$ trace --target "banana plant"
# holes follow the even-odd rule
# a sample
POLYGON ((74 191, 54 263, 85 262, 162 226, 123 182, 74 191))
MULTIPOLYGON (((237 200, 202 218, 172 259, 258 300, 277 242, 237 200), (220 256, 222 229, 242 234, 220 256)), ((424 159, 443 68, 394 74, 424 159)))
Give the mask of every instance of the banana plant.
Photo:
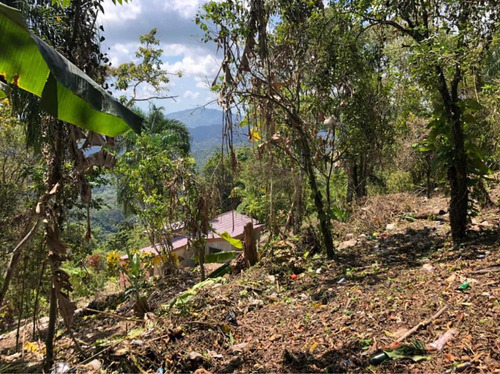
POLYGON ((5 96, 9 90, 6 84, 18 87, 41 98, 42 109, 59 119, 97 133, 109 136, 117 136, 131 129, 139 133, 142 125, 142 118, 117 101, 81 70, 50 46, 28 30, 25 22, 18 10, 0 3, 0 82, 5 81, 0 86, 1 96, 5 96))

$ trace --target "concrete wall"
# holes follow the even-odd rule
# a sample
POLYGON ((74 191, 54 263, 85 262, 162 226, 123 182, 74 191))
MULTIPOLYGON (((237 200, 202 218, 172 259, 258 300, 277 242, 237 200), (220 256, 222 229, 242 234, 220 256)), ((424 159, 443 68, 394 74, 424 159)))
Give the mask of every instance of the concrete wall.
MULTIPOLYGON (((225 252, 238 251, 238 249, 232 246, 226 241, 222 239, 213 239, 206 242, 205 249, 206 254, 210 253, 209 251, 210 247, 218 249, 225 252)), ((192 258, 195 252, 191 249, 186 247, 183 247, 176 250, 175 249, 175 253, 180 257, 185 258, 179 263, 183 266, 188 267, 194 267, 195 263, 192 258)))

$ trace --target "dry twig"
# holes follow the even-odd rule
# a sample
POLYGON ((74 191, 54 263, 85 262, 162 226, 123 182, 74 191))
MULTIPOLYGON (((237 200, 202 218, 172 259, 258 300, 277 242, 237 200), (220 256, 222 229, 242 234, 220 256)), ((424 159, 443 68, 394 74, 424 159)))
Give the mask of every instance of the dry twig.
POLYGON ((444 306, 437 312, 431 317, 421 322, 417 325, 411 329, 409 330, 396 340, 399 342, 402 342, 421 328, 426 326, 439 317, 447 308, 447 306, 444 306))

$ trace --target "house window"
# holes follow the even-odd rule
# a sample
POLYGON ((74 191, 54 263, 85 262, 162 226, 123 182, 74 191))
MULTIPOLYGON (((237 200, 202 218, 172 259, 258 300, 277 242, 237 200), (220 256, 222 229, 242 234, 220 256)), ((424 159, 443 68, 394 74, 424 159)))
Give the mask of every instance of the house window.
POLYGON ((213 254, 222 252, 222 249, 217 248, 213 247, 209 247, 209 254, 213 254))

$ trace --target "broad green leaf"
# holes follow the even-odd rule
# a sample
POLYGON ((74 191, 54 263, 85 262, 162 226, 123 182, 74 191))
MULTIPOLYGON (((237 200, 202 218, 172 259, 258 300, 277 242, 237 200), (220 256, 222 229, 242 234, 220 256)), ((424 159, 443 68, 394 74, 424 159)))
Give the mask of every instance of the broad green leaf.
POLYGON ((387 356, 393 360, 401 359, 406 358, 412 359, 413 361, 417 362, 425 360, 430 360, 432 357, 425 355, 426 351, 425 347, 421 341, 415 340, 412 345, 404 345, 394 350, 384 350, 384 352, 387 356))
POLYGON ((109 136, 117 136, 131 128, 139 133, 142 125, 142 118, 123 106, 83 72, 55 50, 40 39, 29 32, 19 11, 0 3, 0 75, 9 83, 42 98, 41 102, 44 110, 62 120, 92 131, 109 136))
POLYGON ((205 263, 219 263, 232 259, 236 256, 237 253, 233 251, 229 252, 223 252, 207 254, 205 256, 205 263))
POLYGON ((399 350, 396 350, 392 351, 384 351, 392 360, 396 360, 406 358, 412 359, 414 362, 427 361, 432 359, 432 357, 427 355, 421 355, 415 354, 417 355, 410 354, 406 354, 403 352, 399 350))
POLYGON ((208 278, 212 278, 221 277, 226 274, 231 274, 233 270, 229 262, 215 270, 206 277, 208 278))
POLYGON ((197 294, 198 290, 202 289, 207 286, 213 285, 217 283, 221 283, 224 279, 220 277, 215 278, 210 278, 197 284, 191 288, 174 298, 166 305, 164 307, 168 305, 168 309, 176 306, 180 306, 184 305, 188 303, 192 300, 193 296, 197 294))
POLYGON ((243 249, 243 243, 238 239, 231 237, 231 235, 225 231, 221 234, 220 233, 221 238, 225 240, 229 243, 234 247, 238 249, 243 249))
POLYGON ((477 100, 470 98, 468 98, 463 100, 458 104, 464 108, 468 108, 472 110, 473 111, 477 111, 483 109, 483 107, 477 100))

